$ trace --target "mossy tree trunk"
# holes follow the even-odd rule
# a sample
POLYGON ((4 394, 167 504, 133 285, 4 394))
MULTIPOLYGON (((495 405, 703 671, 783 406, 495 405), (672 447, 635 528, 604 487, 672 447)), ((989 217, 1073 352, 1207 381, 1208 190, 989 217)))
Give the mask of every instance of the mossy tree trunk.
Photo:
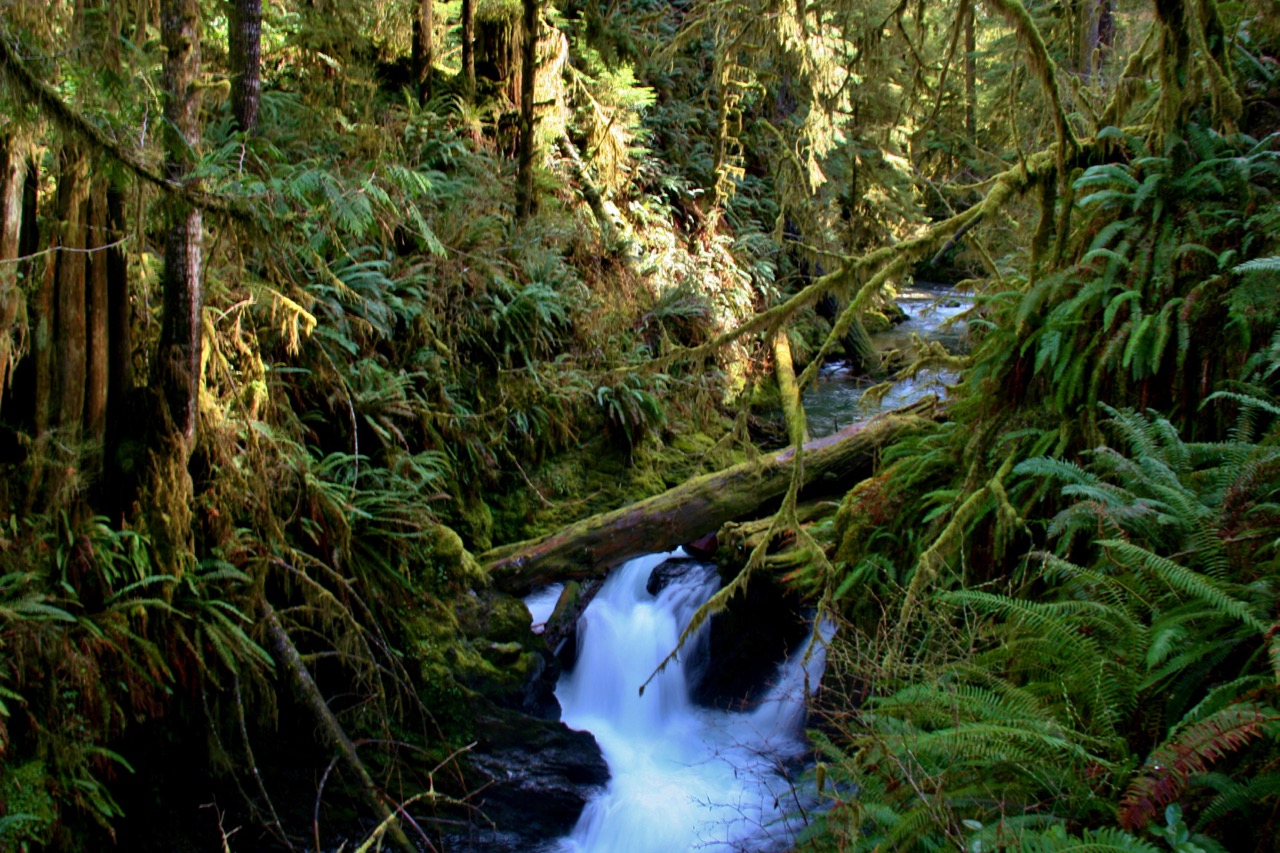
POLYGON ((964 100, 966 137, 970 145, 976 145, 976 119, 977 105, 976 82, 976 52, 977 48, 976 31, 976 16, 975 3, 965 3, 964 11, 965 57, 964 65, 965 73, 965 96, 964 100))
POLYGON ((108 285, 109 263, 106 246, 109 240, 106 180, 95 180, 90 190, 88 209, 88 231, 85 284, 85 370, 83 424, 87 453, 85 467, 96 474, 101 468, 103 442, 105 438, 106 418, 109 388, 109 332, 108 285))
MULTIPOLYGON (((158 351, 153 363, 151 382, 163 398, 172 436, 180 440, 184 454, 189 456, 196 435, 198 387, 201 351, 202 271, 202 217, 199 208, 175 200, 166 237, 163 282, 163 314, 158 351)), ((166 142, 166 172, 172 181, 187 181, 199 140, 200 10, 198 0, 165 0, 161 9, 163 42, 167 52, 164 70, 167 98, 165 113, 170 130, 166 142)))
POLYGON ((10 384, 14 367, 23 354, 26 336, 25 322, 22 317, 23 300, 19 280, 20 243, 23 220, 23 192, 26 184, 27 160, 25 146, 15 137, 0 138, 0 409, 10 384))
POLYGON ((461 60, 466 96, 471 99, 475 93, 476 78, 475 61, 475 0, 462 0, 461 15, 461 60))
POLYGON ((87 315, 86 305, 87 239, 87 218, 90 187, 87 158, 73 143, 63 148, 58 188, 58 205, 60 225, 55 265, 53 311, 53 339, 54 383, 45 391, 52 395, 48 408, 52 415, 51 428, 59 430, 59 445, 71 449, 78 444, 81 434, 81 421, 85 403, 87 315))
POLYGON ((432 70, 434 62, 434 0, 416 0, 413 17, 412 30, 412 71, 419 104, 425 104, 432 97, 432 70))
MULTIPOLYGON (((193 487, 187 467, 196 440, 203 304, 202 275, 202 218, 200 209, 178 198, 172 202, 165 242, 162 319, 159 341, 150 376, 156 409, 150 437, 151 449, 144 504, 159 563, 172 574, 180 574, 192 557, 191 503, 193 487)), ((163 0, 161 7, 162 39, 167 52, 164 67, 167 130, 165 170, 170 180, 188 183, 199 138, 200 9, 198 0, 163 0)))

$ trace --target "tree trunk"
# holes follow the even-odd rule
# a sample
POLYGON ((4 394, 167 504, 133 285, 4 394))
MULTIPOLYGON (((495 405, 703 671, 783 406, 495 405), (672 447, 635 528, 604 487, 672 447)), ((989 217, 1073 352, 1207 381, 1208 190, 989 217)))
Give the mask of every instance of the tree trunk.
MULTIPOLYGON (((38 285, 31 312, 32 352, 33 370, 32 417, 35 436, 40 437, 47 433, 56 419, 53 410, 56 363, 54 359, 55 285, 54 280, 58 234, 56 226, 50 236, 50 253, 39 259, 32 259, 25 270, 38 285)), ((38 175, 33 164, 24 191, 24 223, 34 222, 38 201, 38 175)), ((32 230, 32 240, 21 249, 23 256, 34 255, 40 236, 32 230)))
POLYGON ((26 182, 26 149, 13 136, 0 140, 0 411, 11 380, 14 367, 25 351, 26 323, 21 313, 23 298, 18 278, 23 208, 23 193, 26 182))
MULTIPOLYGON (((720 527, 724 522, 747 515, 787 491, 793 473, 794 447, 694 479, 664 493, 617 510, 597 515, 543 537, 493 549, 477 557, 501 590, 521 595, 544 581, 601 576, 633 556, 672 549, 720 527)), ((805 444, 803 479, 807 487, 822 481, 840 484, 869 467, 881 448, 938 413, 937 403, 931 399, 898 410, 866 424, 853 425, 833 435, 805 444)))
POLYGON ((90 184, 87 177, 88 167, 87 159, 73 144, 63 148, 58 188, 58 211, 61 224, 56 261, 53 331, 54 384, 52 389, 54 421, 51 426, 61 430, 61 445, 72 449, 79 439, 85 403, 86 363, 86 279, 87 261, 86 250, 87 213, 90 184))
POLYGON ((423 105, 431 99, 433 85, 434 45, 434 0, 417 0, 412 23, 412 71, 419 104, 423 105))
MULTIPOLYGON (((150 384, 154 409, 149 438, 150 448, 141 501, 160 568, 175 576, 181 576, 193 559, 192 500, 194 488, 187 466, 196 440, 202 324, 202 219, 200 210, 186 203, 174 202, 165 241, 165 260, 162 281, 162 320, 157 350, 151 364, 150 384)), ((163 0, 161 7, 162 38, 166 51, 164 73, 167 102, 166 172, 172 181, 188 181, 199 136, 199 127, 200 9, 198 0, 163 0)))
POLYGON ((523 0, 521 89, 520 96, 520 122, 517 190, 517 218, 521 221, 527 220, 533 213, 536 206, 533 171, 533 165, 536 148, 535 133, 536 122, 535 109, 535 86, 537 70, 537 59, 539 0, 523 0))
MULTIPOLYGON (((134 386, 133 314, 127 274, 127 254, 122 246, 114 245, 106 251, 108 330, 108 423, 119 422, 122 405, 134 386)), ((124 223, 123 196, 118 187, 113 185, 107 189, 107 225, 112 244, 119 239, 124 223)))
POLYGON ((462 71, 464 76, 465 92, 466 96, 469 100, 474 97, 476 84, 474 50, 475 28, 475 0, 462 0, 461 19, 462 29, 461 42, 462 71))
POLYGON ((229 65, 232 73, 231 98, 232 113, 238 128, 248 136, 256 131, 261 93, 260 53, 261 47, 261 0, 230 0, 229 7, 228 36, 229 65))
POLYGON ((967 139, 970 145, 976 145, 976 18, 976 3, 968 3, 965 24, 965 123, 967 139))
MULTIPOLYGON (((118 520, 125 518, 136 497, 137 473, 128 471, 121 461, 120 448, 126 436, 137 436, 138 425, 131 422, 129 407, 135 383, 134 369, 133 316, 131 297, 128 287, 127 253, 122 245, 114 245, 105 250, 107 303, 108 348, 106 425, 104 439, 104 487, 100 493, 103 510, 118 520)), ((110 243, 120 240, 125 223, 123 194, 114 183, 106 191, 106 220, 110 243)))
POLYGON ((111 242, 107 206, 107 189, 104 179, 94 182, 89 198, 88 221, 86 292, 86 359, 83 416, 84 432, 89 453, 84 466, 95 474, 100 473, 108 399, 109 331, 107 243, 111 242))
MULTIPOLYGON (((201 359, 202 265, 202 219, 200 209, 185 205, 173 213, 166 239, 163 281, 163 312, 158 351, 152 365, 152 383, 166 403, 169 435, 180 440, 185 462, 194 444, 198 410, 198 384, 201 359)), ((199 27, 200 9, 198 0, 164 0, 161 10, 163 43, 167 51, 164 69, 168 99, 164 115, 171 126, 167 147, 166 171, 173 181, 185 180, 194 160, 192 153, 199 142, 199 100, 198 76, 200 65, 199 27)))

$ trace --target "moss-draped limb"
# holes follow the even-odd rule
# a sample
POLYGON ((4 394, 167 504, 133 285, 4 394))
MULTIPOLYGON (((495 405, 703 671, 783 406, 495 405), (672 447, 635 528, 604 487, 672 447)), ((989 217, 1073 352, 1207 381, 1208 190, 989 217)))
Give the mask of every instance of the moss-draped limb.
MULTIPOLYGON (((927 258, 950 237, 975 219, 992 215, 1013 197, 1041 180, 1057 166, 1055 152, 1043 151, 1027 157, 1025 168, 1021 164, 998 174, 985 182, 991 187, 983 200, 965 210, 931 226, 920 236, 889 246, 884 246, 858 256, 844 258, 840 268, 818 278, 784 302, 753 316, 740 325, 698 346, 677 348, 639 368, 619 368, 614 374, 622 374, 639 369, 663 371, 680 362, 707 359, 738 340, 754 334, 771 332, 786 323, 801 310, 818 302, 823 296, 852 287, 861 276, 875 273, 894 263, 905 265, 927 258)), ((855 301, 861 310, 875 294, 875 290, 863 285, 855 301)), ((883 284, 884 277, 871 279, 883 284)), ((801 388, 807 379, 800 378, 801 388)))
POLYGON ((926 589, 937 577, 949 554, 956 550, 969 524, 978 517, 986 507, 988 499, 995 498, 998 512, 1004 520, 1010 512, 1016 522, 1017 515, 1009 505, 1003 483, 1012 470, 1017 457, 1015 453, 1011 453, 992 477, 981 487, 972 492, 959 506, 941 532, 921 554, 903 600, 898 623, 907 625, 915 607, 923 598, 926 589))
POLYGON ((1119 126, 1132 103, 1137 92, 1143 87, 1145 75, 1154 59, 1155 36, 1159 28, 1153 25, 1148 30, 1140 47, 1131 55, 1115 85, 1115 89, 1111 99, 1098 120, 1098 130, 1110 126, 1119 126))
POLYGON ((55 89, 36 76, 15 49, 12 34, 0 28, 0 65, 5 77, 24 99, 34 102, 48 118, 65 131, 85 142, 99 154, 118 162, 144 181, 199 208, 251 222, 256 217, 239 200, 215 195, 187 186, 182 181, 170 179, 136 153, 121 145, 89 119, 63 100, 55 89))
POLYGON ((989 0, 992 6, 1014 27, 1028 52, 1030 68, 1037 77, 1050 101, 1058 143, 1059 165, 1065 164, 1066 160, 1079 149, 1080 144, 1073 131, 1062 104, 1057 81, 1057 67, 1050 55, 1043 37, 1027 9, 1020 0, 989 0))

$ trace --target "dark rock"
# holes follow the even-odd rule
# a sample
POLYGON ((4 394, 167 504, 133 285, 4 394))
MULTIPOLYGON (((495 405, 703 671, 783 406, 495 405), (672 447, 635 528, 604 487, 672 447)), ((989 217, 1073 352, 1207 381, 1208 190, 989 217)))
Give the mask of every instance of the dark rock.
POLYGON ((696 560, 683 557, 675 557, 665 561, 654 568, 646 584, 646 589, 649 594, 656 596, 671 583, 676 580, 684 577, 691 571, 699 568, 703 564, 696 560))
POLYGON ((480 792, 472 798, 480 814, 471 816, 468 834, 447 838, 448 850, 484 853, 528 853, 551 848, 556 840, 571 831, 589 798, 600 791, 610 778, 608 768, 595 738, 588 732, 573 731, 561 722, 547 721, 496 708, 488 708, 475 726, 477 744, 468 755, 469 786, 480 792))
POLYGON ((766 692, 781 663, 808 638, 810 621, 804 614, 800 597, 764 573, 758 573, 747 586, 746 593, 733 596, 726 610, 711 617, 706 644, 707 663, 696 668, 696 677, 690 684, 691 695, 696 703, 725 710, 738 710, 750 707, 766 692))

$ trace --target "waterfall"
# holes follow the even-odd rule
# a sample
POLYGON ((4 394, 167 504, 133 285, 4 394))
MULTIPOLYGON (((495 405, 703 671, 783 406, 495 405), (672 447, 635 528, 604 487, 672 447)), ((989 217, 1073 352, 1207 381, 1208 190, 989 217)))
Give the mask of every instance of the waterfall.
MULTIPOLYGON (((594 733, 613 774, 607 789, 587 805, 572 835, 561 843, 561 853, 674 853, 696 849, 766 851, 786 849, 794 828, 785 817, 796 809, 795 794, 785 774, 804 750, 803 734, 805 669, 798 656, 781 667, 771 688, 754 708, 737 714, 700 707, 689 699, 689 682, 698 665, 707 665, 705 636, 687 644, 679 657, 649 683, 641 696, 639 688, 676 645, 693 612, 719 588, 715 567, 694 562, 654 596, 645 589, 654 568, 683 551, 641 557, 615 569, 578 622, 578 659, 572 671, 562 676, 556 690, 567 725, 594 733)), ((816 653, 808 663, 814 683, 821 663, 816 653)))

